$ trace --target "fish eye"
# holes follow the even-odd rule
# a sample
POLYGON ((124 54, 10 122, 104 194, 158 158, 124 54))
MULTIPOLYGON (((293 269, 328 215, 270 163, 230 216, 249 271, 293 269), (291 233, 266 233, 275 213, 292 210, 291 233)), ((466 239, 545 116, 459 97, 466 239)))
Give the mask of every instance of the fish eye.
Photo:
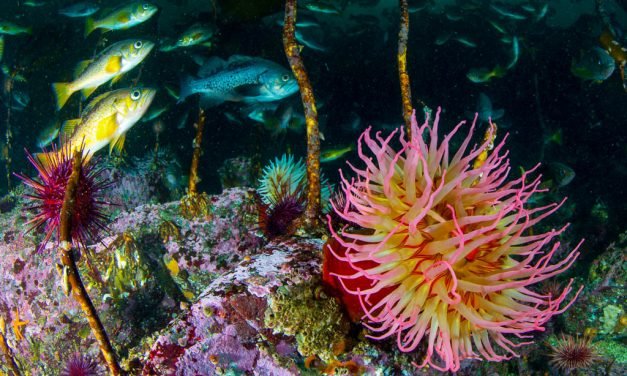
POLYGON ((137 49, 138 49, 142 48, 143 44, 143 42, 141 41, 137 41, 134 43, 134 47, 137 49))
POLYGON ((142 6, 142 7, 144 10, 148 10, 150 8, 150 4, 148 3, 144 3, 142 6))
POLYGON ((131 91, 131 99, 133 100, 137 100, 139 99, 141 95, 141 91, 138 89, 131 91))
POLYGON ((282 81, 287 82, 289 79, 289 75, 286 74, 281 77, 282 81))

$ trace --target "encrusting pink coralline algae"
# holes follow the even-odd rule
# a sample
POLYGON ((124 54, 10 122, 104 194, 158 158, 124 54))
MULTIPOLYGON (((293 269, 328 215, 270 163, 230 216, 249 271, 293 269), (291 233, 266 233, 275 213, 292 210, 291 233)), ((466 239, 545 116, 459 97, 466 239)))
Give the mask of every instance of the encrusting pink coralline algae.
POLYGON ((333 238, 325 248, 324 280, 339 292, 352 317, 360 317, 374 340, 395 337, 399 350, 413 352, 424 340, 426 349, 424 360, 418 367, 429 366, 442 371, 459 371, 461 360, 469 358, 502 361, 518 355, 514 349, 529 342, 531 332, 544 329, 543 325, 553 316, 563 312, 573 303, 563 303, 572 289, 572 279, 559 296, 544 295, 533 291, 527 287, 566 271, 577 258, 579 245, 562 260, 550 263, 560 243, 548 244, 568 226, 541 234, 530 233, 530 228, 556 211, 564 201, 536 208, 529 207, 529 200, 539 189, 540 177, 531 180, 529 176, 537 167, 522 174, 520 178, 506 182, 510 169, 503 140, 492 150, 483 163, 473 166, 473 161, 490 149, 490 140, 470 149, 476 118, 458 150, 451 155, 450 144, 453 137, 464 125, 463 121, 440 141, 438 137, 439 109, 431 126, 428 118, 421 126, 412 118, 411 137, 406 137, 402 127, 385 138, 378 131, 372 139, 370 127, 359 138, 358 155, 366 166, 362 169, 349 164, 356 176, 349 181, 342 175, 343 204, 334 205, 335 214, 355 227, 333 232, 333 238), (392 142, 401 144, 398 152, 391 147, 392 142))

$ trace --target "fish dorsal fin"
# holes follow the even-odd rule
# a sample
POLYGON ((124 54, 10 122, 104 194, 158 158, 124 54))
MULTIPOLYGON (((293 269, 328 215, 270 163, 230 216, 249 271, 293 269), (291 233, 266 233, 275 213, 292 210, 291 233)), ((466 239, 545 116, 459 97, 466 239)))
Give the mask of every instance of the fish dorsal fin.
POLYGON ((96 139, 100 141, 105 140, 109 140, 113 138, 118 126, 116 114, 107 117, 101 120, 97 126, 96 133, 96 139))
POLYGON ((92 111, 95 106, 108 96, 109 93, 104 93, 97 96, 88 103, 83 109, 82 113, 86 114, 92 111))
POLYGON ((118 55, 114 55, 109 58, 105 66, 105 70, 106 72, 111 74, 120 72, 120 71, 122 67, 122 57, 118 55))
POLYGON ((81 92, 83 96, 84 99, 86 99, 90 97, 98 87, 97 86, 95 87, 91 87, 82 89, 81 92))
POLYGON ((209 59, 204 56, 195 54, 193 55, 191 55, 191 60, 199 66, 203 66, 209 59))
POLYGON ((109 155, 114 149, 118 155, 122 153, 125 141, 126 133, 124 133, 120 135, 110 143, 109 148, 109 155))
POLYGON ((66 141, 70 139, 79 124, 80 124, 81 120, 80 118, 78 119, 71 119, 64 122, 63 123, 60 130, 60 135, 59 135, 62 145, 66 141))
POLYGON ((74 72, 74 78, 78 78, 87 68, 93 61, 94 60, 82 60, 84 61, 80 61, 76 66, 74 72))
POLYGON ((208 77, 214 74, 218 71, 224 68, 225 64, 224 60, 218 57, 212 57, 205 61, 205 62, 201 67, 198 72, 198 77, 208 77))
POLYGON ((248 63, 255 60, 255 58, 249 56, 241 55, 234 55, 229 58, 227 62, 229 66, 235 66, 243 64, 248 63))

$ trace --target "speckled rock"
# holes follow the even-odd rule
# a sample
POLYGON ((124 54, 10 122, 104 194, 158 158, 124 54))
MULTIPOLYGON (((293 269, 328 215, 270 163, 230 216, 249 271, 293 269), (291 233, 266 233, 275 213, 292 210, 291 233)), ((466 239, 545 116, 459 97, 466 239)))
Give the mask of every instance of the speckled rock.
POLYGON ((323 244, 318 240, 301 240, 289 243, 270 243, 257 254, 233 266, 232 270, 215 279, 200 295, 197 300, 185 314, 173 321, 157 340, 149 353, 143 370, 144 374, 204 375, 229 371, 265 375, 298 374, 295 362, 280 363, 274 358, 277 354, 269 348, 279 348, 278 354, 294 355, 295 347, 273 334, 272 330, 264 327, 264 315, 270 295, 280 287, 305 283, 319 274, 319 250, 323 244))
MULTIPOLYGON (((238 189, 232 189, 211 198, 212 211, 211 217, 188 221, 180 217, 177 203, 139 206, 131 211, 120 213, 109 225, 109 235, 89 248, 94 269, 90 271, 86 266, 84 254, 79 263, 84 282, 123 363, 132 367, 142 355, 133 353, 152 346, 152 334, 163 327, 199 292, 203 291, 211 281, 260 248, 263 239, 256 232, 249 191, 238 189), (172 221, 181 234, 163 239, 160 225, 165 221, 172 221), (171 260, 179 260, 177 273, 173 272, 171 260)), ((64 294, 56 267, 58 257, 52 242, 38 254, 34 249, 43 236, 39 233, 24 234, 24 224, 29 217, 21 210, 22 204, 19 200, 16 205, 0 215, 0 285, 0 314, 7 324, 7 339, 26 374, 39 375, 57 374, 64 361, 76 351, 99 358, 99 351, 78 304, 64 294), (13 330, 12 323, 26 323, 13 330)))

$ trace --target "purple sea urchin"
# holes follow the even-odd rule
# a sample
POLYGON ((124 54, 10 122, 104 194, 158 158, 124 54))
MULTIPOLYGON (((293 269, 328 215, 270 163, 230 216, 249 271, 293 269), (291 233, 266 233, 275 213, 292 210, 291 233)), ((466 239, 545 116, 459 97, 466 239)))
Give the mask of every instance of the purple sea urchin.
POLYGON ((591 366, 599 357, 595 350, 591 345, 591 338, 587 336, 581 337, 574 337, 570 335, 566 335, 562 334, 561 338, 557 342, 555 346, 551 345, 551 358, 550 363, 559 369, 567 371, 569 370, 585 368, 591 366))
MULTIPOLYGON (((30 178, 20 174, 16 174, 26 185, 32 188, 34 192, 24 195, 33 202, 27 209, 34 211, 36 215, 27 223, 30 227, 28 231, 38 228, 45 227, 45 238, 37 250, 42 250, 56 231, 58 237, 61 210, 68 181, 72 171, 72 156, 69 148, 65 147, 58 151, 53 148, 52 152, 39 154, 34 156, 27 151, 27 157, 39 173, 37 178, 30 178)), ((71 238, 75 245, 85 245, 87 241, 96 239, 99 231, 105 228, 105 222, 107 218, 103 211, 103 206, 110 204, 101 199, 102 191, 112 184, 104 180, 102 169, 96 167, 95 160, 89 162, 83 162, 77 190, 75 205, 71 220, 72 224, 71 238)))

